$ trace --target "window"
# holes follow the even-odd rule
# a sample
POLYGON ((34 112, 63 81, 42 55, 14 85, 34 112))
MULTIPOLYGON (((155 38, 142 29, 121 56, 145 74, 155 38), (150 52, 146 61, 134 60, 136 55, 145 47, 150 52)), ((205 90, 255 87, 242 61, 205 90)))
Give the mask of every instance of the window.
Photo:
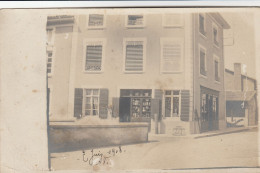
POLYGON ((180 14, 164 14, 163 17, 163 26, 166 27, 179 27, 183 26, 183 16, 180 14))
POLYGON ((220 81, 219 72, 219 58, 215 56, 214 57, 214 76, 215 74, 214 78, 215 76, 215 81, 220 81))
POLYGON ((86 116, 90 116, 90 115, 94 116, 99 115, 99 94, 100 90, 98 89, 85 89, 84 92, 85 92, 85 96, 84 98, 85 104, 83 105, 84 107, 84 115, 86 116))
POLYGON ((88 27, 91 28, 101 28, 105 26, 105 18, 103 14, 90 14, 88 17, 88 27))
POLYGON ((90 41, 86 43, 86 48, 85 53, 86 51, 85 58, 85 72, 102 72, 103 70, 103 66, 104 48, 104 41, 90 41))
POLYGON ((180 100, 181 96, 180 98, 180 90, 166 90, 165 93, 165 116, 168 117, 180 117, 180 102, 181 104, 180 100))
POLYGON ((47 51, 47 74, 50 75, 52 74, 53 58, 53 51, 47 51))
POLYGON ((145 57, 144 52, 145 54, 145 42, 147 42, 143 39, 130 40, 132 39, 128 40, 125 40, 125 52, 125 59, 124 68, 125 72, 135 73, 142 72, 144 71, 145 57))
POLYGON ((207 74, 206 63, 206 53, 205 49, 201 48, 200 49, 199 53, 200 63, 200 74, 204 76, 208 75, 207 74))
POLYGON ((170 39, 162 38, 161 41, 161 72, 164 73, 170 73, 179 72, 182 70, 183 52, 183 40, 175 39, 170 39))
POLYGON ((54 43, 54 29, 52 28, 48 29, 47 30, 47 45, 53 45, 54 43))
POLYGON ((213 41, 216 46, 220 45, 219 44, 219 37, 218 28, 214 23, 213 25, 213 41))
POLYGON ((199 32, 204 35, 206 34, 205 25, 205 15, 203 14, 199 14, 199 32))
POLYGON ((128 15, 127 17, 127 21, 126 26, 129 27, 144 27, 144 15, 128 15))

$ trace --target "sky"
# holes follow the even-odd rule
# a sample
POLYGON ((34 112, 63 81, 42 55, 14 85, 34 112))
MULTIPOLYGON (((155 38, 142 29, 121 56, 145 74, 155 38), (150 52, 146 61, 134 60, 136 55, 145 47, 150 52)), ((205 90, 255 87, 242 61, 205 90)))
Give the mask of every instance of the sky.
POLYGON ((239 12, 229 13, 225 12, 226 13, 221 13, 221 14, 224 18, 230 25, 231 29, 224 31, 224 49, 225 67, 228 69, 233 70, 234 68, 234 63, 239 62, 237 63, 246 64, 247 68, 247 72, 248 76, 255 78, 255 66, 256 68, 255 61, 255 48, 254 25, 254 14, 251 12, 239 12))

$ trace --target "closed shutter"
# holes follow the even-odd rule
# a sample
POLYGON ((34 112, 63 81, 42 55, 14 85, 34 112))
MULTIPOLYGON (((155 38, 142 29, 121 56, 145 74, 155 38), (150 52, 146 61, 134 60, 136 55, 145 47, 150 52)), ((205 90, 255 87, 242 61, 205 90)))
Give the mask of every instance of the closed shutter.
POLYGON ((102 119, 106 119, 108 115, 108 108, 107 110, 108 106, 108 89, 100 89, 100 94, 99 109, 99 117, 102 119))
POLYGON ((126 45, 126 54, 125 67, 125 71, 134 72, 143 71, 143 42, 141 41, 128 41, 126 45))
POLYGON ((143 17, 143 15, 129 15, 128 18, 128 25, 135 25, 133 26, 143 25, 143 20, 144 22, 143 17))
POLYGON ((112 101, 112 116, 115 117, 119 117, 119 98, 113 98, 112 101))
POLYGON ((74 103, 74 117, 80 118, 81 116, 82 118, 82 113, 83 97, 83 89, 81 88, 75 88, 74 103))
POLYGON ((154 92, 154 98, 157 99, 161 99, 162 100, 163 95, 163 91, 158 89, 156 89, 154 90, 155 94, 154 92))
POLYGON ((85 70, 88 71, 101 71, 102 57, 102 45, 87 45, 86 56, 86 63, 85 70))
POLYGON ((190 95, 189 90, 182 90, 181 93, 181 120, 184 121, 189 121, 189 115, 190 99, 190 95))
POLYGON ((89 18, 88 26, 103 26, 104 15, 100 14, 91 14, 90 13, 89 18))
POLYGON ((181 61, 182 57, 182 43, 180 42, 172 42, 168 41, 164 43, 163 44, 163 50, 162 54, 163 62, 162 66, 163 72, 177 72, 181 71, 182 65, 181 61))

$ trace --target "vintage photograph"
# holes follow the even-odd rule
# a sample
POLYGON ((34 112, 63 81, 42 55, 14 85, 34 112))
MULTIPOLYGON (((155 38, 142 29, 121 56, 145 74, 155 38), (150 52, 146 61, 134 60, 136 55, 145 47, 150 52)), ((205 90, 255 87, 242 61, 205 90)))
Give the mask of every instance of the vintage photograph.
POLYGON ((256 67, 256 56, 255 19, 254 10, 229 9, 192 8, 188 9, 176 8, 88 8, 76 13, 60 13, 48 16, 46 26, 47 98, 48 130, 48 147, 50 158, 50 167, 51 171, 62 170, 89 170, 93 171, 130 170, 175 170, 204 168, 208 169, 219 168, 258 168, 258 110, 256 67))

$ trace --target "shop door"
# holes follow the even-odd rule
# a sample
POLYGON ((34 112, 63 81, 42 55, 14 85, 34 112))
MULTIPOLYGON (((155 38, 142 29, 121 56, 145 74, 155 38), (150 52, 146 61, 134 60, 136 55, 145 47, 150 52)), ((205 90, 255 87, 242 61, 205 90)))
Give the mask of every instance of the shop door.
POLYGON ((120 98, 119 107, 119 114, 120 122, 129 122, 131 121, 130 112, 131 102, 131 98, 127 97, 122 97, 120 98))

